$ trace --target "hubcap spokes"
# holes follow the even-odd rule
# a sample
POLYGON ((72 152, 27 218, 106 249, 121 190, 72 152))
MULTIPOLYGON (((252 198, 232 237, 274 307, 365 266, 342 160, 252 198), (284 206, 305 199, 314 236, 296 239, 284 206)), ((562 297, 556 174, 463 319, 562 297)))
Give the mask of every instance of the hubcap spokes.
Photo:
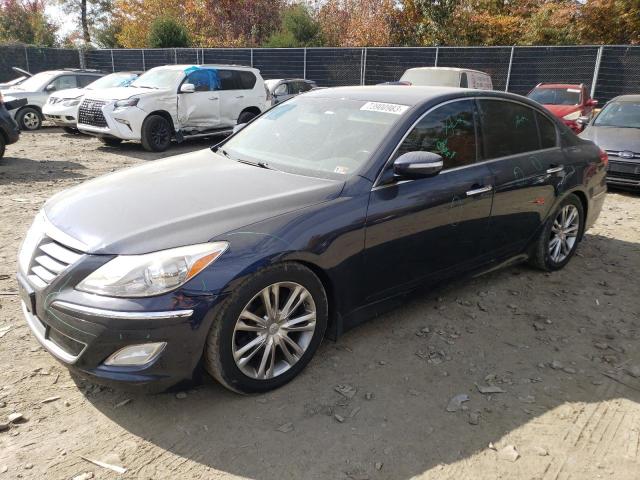
POLYGON ((264 380, 276 377, 287 371, 298 362, 308 348, 314 333, 316 324, 316 308, 312 297, 308 290, 297 283, 289 282, 279 282, 266 287, 255 296, 244 308, 236 322, 232 342, 232 349, 234 360, 239 369, 246 375, 254 379, 264 380))
POLYGON ((574 205, 567 205, 560 210, 556 217, 551 230, 551 235, 548 247, 549 256, 555 263, 559 263, 565 260, 571 252, 576 242, 579 230, 579 213, 577 209, 574 205))
POLYGON ((38 123, 38 120, 36 114, 29 112, 24 115, 24 123, 27 128, 32 129, 36 127, 38 123))

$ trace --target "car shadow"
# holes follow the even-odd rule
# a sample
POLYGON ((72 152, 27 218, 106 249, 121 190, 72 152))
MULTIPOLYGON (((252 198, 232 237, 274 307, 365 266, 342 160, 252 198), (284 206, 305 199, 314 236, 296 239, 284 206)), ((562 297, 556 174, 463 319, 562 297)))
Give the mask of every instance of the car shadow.
POLYGON ((76 162, 57 160, 35 160, 28 158, 8 155, 0 159, 0 185, 11 183, 25 183, 30 184, 36 182, 49 182, 57 180, 70 179, 83 179, 86 177, 81 171, 87 169, 85 165, 76 162))
POLYGON ((625 373, 626 365, 640 365, 640 320, 635 312, 620 308, 618 304, 637 305, 637 268, 619 268, 623 265, 640 267, 640 245, 598 235, 587 235, 573 261, 561 272, 543 273, 521 265, 475 278, 456 281, 435 291, 414 293, 404 305, 346 333, 335 343, 325 341, 311 363, 297 379, 280 389, 263 395, 239 396, 208 380, 181 399, 170 393, 145 397, 112 390, 86 396, 103 414, 133 434, 171 453, 149 455, 153 463, 137 462, 129 472, 140 477, 177 474, 178 456, 217 470, 243 477, 278 480, 286 478, 383 478, 406 479, 483 454, 491 443, 500 448, 514 437, 522 457, 506 476, 500 465, 515 465, 497 460, 494 472, 478 472, 477 478, 515 478, 513 471, 522 472, 523 478, 541 478, 567 460, 561 455, 534 454, 534 448, 550 448, 544 444, 532 445, 519 432, 522 427, 538 429, 538 441, 559 425, 566 425, 565 441, 574 450, 572 462, 597 460, 586 447, 603 431, 590 423, 602 413, 601 402, 619 399, 640 402, 640 380, 625 373), (449 400, 462 393, 470 397, 457 412, 446 411, 449 400), (505 393, 481 394, 475 384, 498 386, 505 393), (334 387, 346 384, 354 388, 342 396, 334 387), (133 399, 125 407, 114 407, 124 399, 133 399), (602 272, 607 272, 607 283, 602 282, 602 272))
POLYGON ((135 158, 141 160, 154 160, 187 153, 208 148, 222 141, 226 137, 216 136, 186 140, 180 143, 173 142, 167 151, 161 152, 149 152, 144 149, 141 143, 137 142, 123 142, 116 146, 101 145, 96 149, 102 153, 107 153, 135 158))

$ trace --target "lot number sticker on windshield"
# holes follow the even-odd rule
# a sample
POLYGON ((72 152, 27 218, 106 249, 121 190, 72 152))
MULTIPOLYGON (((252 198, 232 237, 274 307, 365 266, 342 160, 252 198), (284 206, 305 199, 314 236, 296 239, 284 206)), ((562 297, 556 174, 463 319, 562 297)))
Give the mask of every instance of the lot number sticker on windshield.
POLYGON ((367 102, 362 106, 360 110, 365 111, 369 111, 389 113, 400 115, 409 109, 409 107, 405 105, 395 104, 390 103, 372 102, 367 102))

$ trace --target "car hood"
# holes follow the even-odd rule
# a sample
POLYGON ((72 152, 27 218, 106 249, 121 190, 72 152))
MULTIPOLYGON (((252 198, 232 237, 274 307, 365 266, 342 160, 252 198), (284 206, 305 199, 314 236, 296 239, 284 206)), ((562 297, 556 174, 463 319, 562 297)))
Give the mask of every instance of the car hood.
POLYGON ((559 117, 562 117, 571 113, 581 110, 581 105, 554 105, 546 104, 542 105, 555 115, 559 117))
POLYGON ((50 97, 61 98, 74 99, 80 97, 86 93, 86 90, 83 88, 73 88, 71 89, 67 89, 58 91, 50 95, 50 97))
POLYGON ((580 137, 594 142, 601 148, 605 150, 640 152, 640 129, 636 128, 626 128, 599 126, 588 126, 580 135, 580 137))
POLYGON ((9 88, 11 89, 6 89, 2 91, 3 97, 22 98, 32 95, 40 94, 42 92, 36 92, 20 90, 9 88))
POLYGON ((220 235, 272 217, 337 197, 341 192, 344 182, 290 174, 240 163, 218 155, 207 149, 132 168, 98 178, 57 194, 45 204, 44 211, 50 223, 69 236, 84 244, 88 253, 105 254, 138 254, 191 244, 206 242, 220 235))
POLYGON ((95 100, 122 100, 130 98, 133 96, 142 96, 151 95, 160 92, 164 92, 167 90, 131 87, 117 87, 95 90, 90 90, 86 92, 86 97, 95 100))

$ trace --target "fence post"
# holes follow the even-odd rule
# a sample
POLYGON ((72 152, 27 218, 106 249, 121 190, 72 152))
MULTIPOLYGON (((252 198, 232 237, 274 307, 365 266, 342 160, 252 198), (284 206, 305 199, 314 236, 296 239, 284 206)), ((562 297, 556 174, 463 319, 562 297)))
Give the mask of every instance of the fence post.
POLYGON ((253 69, 254 64, 253 57, 253 48, 251 48, 250 51, 250 64, 253 69))
POLYGON ((28 49, 26 45, 24 48, 24 49, 26 64, 26 70, 29 71, 30 71, 29 64, 28 53, 28 49))
POLYGON ((143 71, 146 71, 145 51, 144 49, 141 49, 142 57, 142 66, 143 71))
POLYGON ((599 73, 602 56, 604 46, 601 45, 598 50, 594 71, 594 75, 592 81, 591 89, 590 94, 591 98, 593 98, 595 94, 599 73))
POLYGON ((174 64, 175 64, 179 63, 177 61, 177 48, 174 48, 174 64))
POLYGON ((508 92, 510 81, 511 72, 515 46, 512 46, 511 49, 509 62, 507 75, 505 87, 505 92, 508 92))
POLYGON ((439 46, 436 46, 436 51, 434 65, 436 68, 438 64, 439 49, 439 46))
POLYGON ((110 49, 111 59, 112 68, 112 72, 115 72, 115 68, 114 59, 113 49, 110 49))
POLYGON ((81 69, 85 69, 86 67, 84 52, 84 49, 82 48, 78 48, 79 64, 79 65, 81 69))
POLYGON ((366 75, 366 69, 367 51, 367 47, 364 47, 362 51, 361 58, 361 85, 365 85, 366 75))
POLYGON ((308 48, 304 47, 303 64, 303 79, 307 80, 306 79, 307 63, 307 49, 308 48))

